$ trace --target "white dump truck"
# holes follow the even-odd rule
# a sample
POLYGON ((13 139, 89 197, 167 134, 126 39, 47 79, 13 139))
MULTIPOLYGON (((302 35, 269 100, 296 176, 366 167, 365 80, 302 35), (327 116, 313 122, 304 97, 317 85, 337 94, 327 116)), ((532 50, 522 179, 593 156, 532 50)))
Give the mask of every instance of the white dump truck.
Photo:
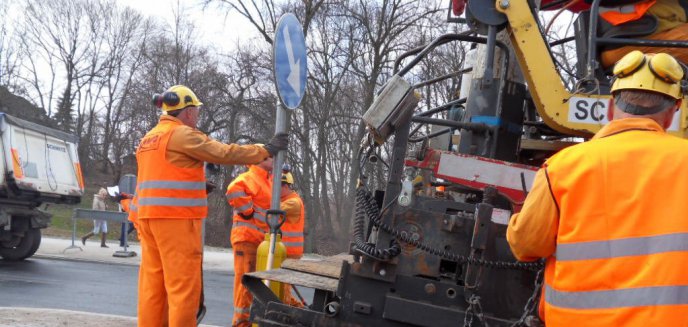
POLYGON ((42 203, 72 204, 79 203, 84 192, 84 184, 77 152, 78 138, 74 135, 10 116, 0 111, 0 257, 5 260, 22 260, 33 255, 39 247, 41 240, 41 229, 47 227, 52 216, 38 208, 42 203))

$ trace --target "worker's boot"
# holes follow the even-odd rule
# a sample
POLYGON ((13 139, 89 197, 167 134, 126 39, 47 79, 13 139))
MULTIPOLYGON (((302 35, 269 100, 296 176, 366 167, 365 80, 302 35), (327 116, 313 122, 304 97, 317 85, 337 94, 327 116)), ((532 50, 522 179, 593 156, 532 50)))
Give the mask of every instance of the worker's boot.
POLYGON ((108 248, 108 246, 106 244, 106 237, 107 233, 101 233, 101 248, 108 248))
POLYGON ((81 238, 82 242, 82 243, 85 247, 85 243, 87 239, 94 235, 94 233, 93 232, 89 232, 89 233, 85 235, 81 238))

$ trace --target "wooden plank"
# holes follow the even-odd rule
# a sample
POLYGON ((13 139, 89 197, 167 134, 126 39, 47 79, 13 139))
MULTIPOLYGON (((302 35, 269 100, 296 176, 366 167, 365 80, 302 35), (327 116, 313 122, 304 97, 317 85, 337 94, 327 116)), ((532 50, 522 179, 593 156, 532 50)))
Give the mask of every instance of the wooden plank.
POLYGON ((286 269, 273 269, 275 270, 252 272, 247 274, 253 277, 300 286, 317 289, 331 291, 336 291, 339 279, 332 278, 286 269))
POLYGON ((342 261, 346 261, 353 262, 353 256, 346 254, 348 255, 339 255, 325 258, 321 260, 302 260, 288 259, 283 262, 281 268, 327 277, 339 279, 342 265, 342 261))

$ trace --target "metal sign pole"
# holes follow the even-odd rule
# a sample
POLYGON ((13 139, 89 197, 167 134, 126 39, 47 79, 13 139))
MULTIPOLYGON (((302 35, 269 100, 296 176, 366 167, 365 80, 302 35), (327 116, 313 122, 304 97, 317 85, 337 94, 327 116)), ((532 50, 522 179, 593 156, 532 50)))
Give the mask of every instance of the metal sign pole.
MULTIPOLYGON (((273 178, 271 205, 271 209, 280 210, 281 173, 281 168, 284 161, 284 151, 279 151, 275 158, 273 158, 273 166, 272 170, 273 178)), ((279 217, 269 216, 268 221, 270 227, 270 240, 267 264, 266 270, 270 270, 272 268, 274 261, 274 255, 277 238, 276 235, 278 228, 272 226, 277 226, 278 224, 279 217)), ((286 131, 287 121, 286 117, 287 115, 286 111, 278 99, 276 106, 277 107, 276 114, 275 134, 284 132, 286 131)))
MULTIPOLYGON (((275 29, 275 38, 273 44, 273 69, 278 97, 276 108, 276 116, 275 133, 281 133, 286 131, 288 116, 286 108, 292 110, 298 107, 304 95, 307 78, 307 49, 301 24, 294 14, 288 13, 281 17, 275 29)), ((270 239, 266 270, 270 270, 274 263, 275 248, 277 241, 277 233, 284 220, 284 214, 280 209, 281 171, 284 160, 284 151, 279 151, 273 160, 273 183, 271 203, 271 208, 268 212, 267 219, 270 230, 270 239)))

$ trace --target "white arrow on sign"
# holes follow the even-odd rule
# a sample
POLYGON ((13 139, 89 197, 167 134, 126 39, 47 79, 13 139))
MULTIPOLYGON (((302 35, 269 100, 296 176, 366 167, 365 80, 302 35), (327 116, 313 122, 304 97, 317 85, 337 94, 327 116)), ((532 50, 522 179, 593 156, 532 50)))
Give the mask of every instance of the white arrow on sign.
POLYGON ((283 33, 290 68, 290 72, 287 78, 288 83, 297 94, 300 92, 300 59, 295 62, 294 57, 288 26, 285 26, 283 33))

